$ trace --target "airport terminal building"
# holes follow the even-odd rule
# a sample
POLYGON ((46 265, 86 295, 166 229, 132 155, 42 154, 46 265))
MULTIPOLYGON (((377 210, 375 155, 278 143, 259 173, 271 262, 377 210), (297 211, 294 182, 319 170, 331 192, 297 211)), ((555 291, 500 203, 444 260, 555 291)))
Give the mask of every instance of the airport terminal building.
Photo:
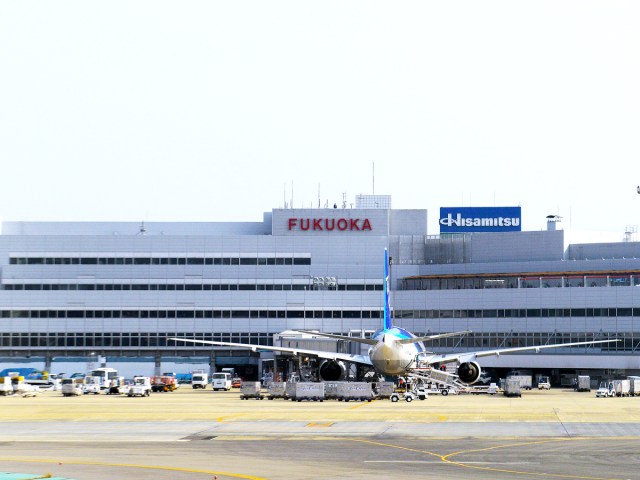
MULTIPOLYGON (((640 242, 565 245, 564 233, 551 218, 544 231, 520 231, 520 209, 441 209, 438 235, 427 232, 427 210, 392 209, 388 196, 358 196, 355 208, 277 209, 265 213, 262 222, 145 223, 93 222, 3 222, 0 237, 0 365, 9 366, 16 362, 39 361, 47 368, 67 359, 99 355, 111 362, 149 360, 157 366, 191 358, 212 365, 260 365, 259 353, 222 347, 178 345, 166 339, 176 337, 271 345, 279 333, 295 329, 317 330, 345 335, 369 335, 381 327, 383 304, 383 251, 389 248, 391 300, 395 324, 419 335, 468 330, 473 332, 461 338, 446 338, 427 346, 436 353, 618 338, 617 343, 481 359, 482 367, 546 370, 601 371, 634 374, 640 373, 640 242)), ((331 348, 354 348, 340 344, 331 348)))

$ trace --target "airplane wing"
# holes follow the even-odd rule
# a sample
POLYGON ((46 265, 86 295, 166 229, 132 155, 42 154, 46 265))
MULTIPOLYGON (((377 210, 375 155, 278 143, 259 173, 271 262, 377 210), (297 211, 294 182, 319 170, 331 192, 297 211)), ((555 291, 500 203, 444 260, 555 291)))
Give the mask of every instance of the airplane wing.
POLYGON ((429 341, 442 338, 446 338, 456 336, 460 336, 465 335, 472 332, 470 331, 463 331, 459 332, 456 332, 441 334, 420 337, 416 337, 397 340, 397 343, 404 344, 409 344, 421 342, 429 341))
POLYGON ((465 352, 450 354, 434 355, 426 360, 428 364, 449 363, 455 362, 462 363, 472 361, 478 358, 490 356, 499 356, 503 354, 508 354, 526 351, 534 351, 537 353, 541 350, 545 349, 584 345, 588 345, 617 342, 621 340, 614 339, 612 340, 604 340, 585 342, 580 342, 544 345, 527 347, 520 347, 482 351, 470 352, 465 352))
POLYGON ((371 345, 375 345, 379 342, 376 340, 359 337, 353 337, 334 334, 325 333, 305 330, 296 329, 295 331, 312 335, 331 338, 350 341, 371 345))
MULTIPOLYGON (((358 337, 353 337, 319 332, 296 329, 295 331, 312 335, 337 339, 372 345, 376 345, 379 341, 377 340, 358 337)), ((460 332, 457 332, 419 337, 414 337, 395 340, 400 344, 410 344, 433 340, 437 339, 463 335, 470 333, 472 331, 464 331, 460 332)))
POLYGON ((248 349, 254 352, 261 351, 270 351, 288 353, 295 355, 307 355, 329 360, 340 360, 370 366, 373 364, 368 356, 348 354, 315 350, 281 347, 274 347, 258 345, 226 342, 197 340, 181 338, 168 338, 168 340, 179 342, 184 342, 217 346, 222 346, 248 349))

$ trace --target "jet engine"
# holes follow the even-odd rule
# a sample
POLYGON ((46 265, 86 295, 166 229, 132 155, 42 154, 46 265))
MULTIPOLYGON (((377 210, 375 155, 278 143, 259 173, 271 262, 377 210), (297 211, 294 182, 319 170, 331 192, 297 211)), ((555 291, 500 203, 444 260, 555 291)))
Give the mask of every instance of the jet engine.
POLYGON ((459 365, 457 372, 460 381, 466 384, 472 384, 478 381, 481 375, 481 369, 479 365, 475 362, 464 362, 459 365))
POLYGON ((345 365, 343 362, 334 360, 325 360, 320 366, 319 370, 319 374, 322 380, 327 381, 338 381, 344 379, 346 376, 347 370, 345 365))

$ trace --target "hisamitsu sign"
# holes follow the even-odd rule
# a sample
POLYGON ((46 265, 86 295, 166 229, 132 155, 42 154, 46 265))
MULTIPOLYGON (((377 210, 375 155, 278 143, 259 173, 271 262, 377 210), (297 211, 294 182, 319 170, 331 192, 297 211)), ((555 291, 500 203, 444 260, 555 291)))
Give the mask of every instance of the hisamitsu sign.
POLYGON ((440 233, 496 232, 521 231, 521 207, 441 207, 439 223, 440 227, 440 233))

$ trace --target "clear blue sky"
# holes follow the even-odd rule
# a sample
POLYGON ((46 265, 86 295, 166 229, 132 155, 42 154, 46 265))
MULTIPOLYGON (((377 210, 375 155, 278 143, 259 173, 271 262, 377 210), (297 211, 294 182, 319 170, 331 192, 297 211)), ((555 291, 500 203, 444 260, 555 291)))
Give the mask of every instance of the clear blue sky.
POLYGON ((522 205, 524 230, 541 230, 549 213, 563 215, 565 228, 611 231, 621 237, 626 225, 640 225, 640 171, 640 3, 632 1, 438 2, 323 1, 164 2, 7 1, 0 3, 0 219, 11 220, 254 221, 293 194, 294 206, 316 206, 319 200, 340 203, 344 191, 350 204, 356 194, 372 192, 372 165, 375 161, 375 193, 392 195, 394 208, 428 208, 430 233, 435 233, 439 206, 522 205))

